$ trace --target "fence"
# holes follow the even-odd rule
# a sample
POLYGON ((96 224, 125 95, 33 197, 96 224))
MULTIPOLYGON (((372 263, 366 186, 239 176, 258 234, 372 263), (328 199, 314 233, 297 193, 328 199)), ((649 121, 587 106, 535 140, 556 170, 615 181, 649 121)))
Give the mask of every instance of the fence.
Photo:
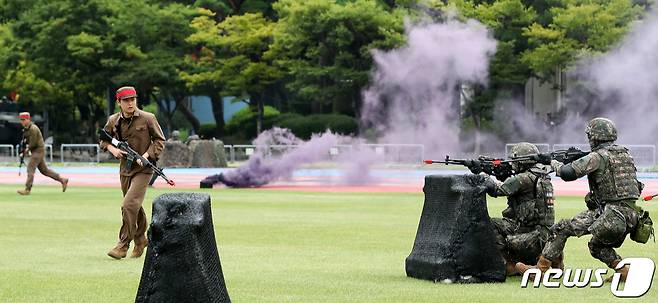
MULTIPOLYGON (((350 145, 339 145, 331 146, 328 152, 329 159, 333 160, 353 155, 355 149, 364 149, 372 151, 378 157, 382 157, 383 161, 388 163, 405 164, 417 164, 422 162, 425 152, 424 145, 420 144, 374 144, 350 145)), ((267 150, 264 154, 267 156, 278 156, 300 147, 297 145, 271 145, 267 146, 245 145, 225 145, 225 149, 229 151, 229 158, 231 162, 244 161, 254 154, 258 148, 266 148, 267 150)))
MULTIPOLYGON (((425 147, 421 144, 363 144, 361 145, 336 145, 331 147, 328 152, 329 159, 333 160, 352 155, 356 149, 365 149, 371 151, 377 157, 388 164, 419 164, 425 157, 425 147)), ((100 163, 100 147, 96 144, 61 144, 60 149, 60 159, 62 163, 100 163)), ((652 167, 656 165, 656 145, 623 145, 628 148, 638 167, 652 167)), ((256 151, 259 146, 253 145, 224 145, 225 150, 228 154, 227 158, 231 162, 244 161, 249 159, 256 151)), ((0 162, 8 163, 16 161, 20 147, 9 144, 0 144, 0 162)), ((553 144, 552 148, 548 143, 535 143, 541 152, 563 150, 573 147, 583 150, 590 150, 589 144, 553 144)), ((268 156, 278 156, 300 147, 299 145, 269 145, 264 155, 268 156)), ((47 161, 53 162, 53 146, 47 143, 46 150, 47 161)), ((514 144, 509 143, 505 145, 505 155, 507 155, 514 144)))
POLYGON ((390 163, 399 164, 420 164, 424 160, 425 148, 423 144, 363 144, 363 147, 370 149, 374 152, 377 157, 381 157, 384 162, 388 164, 390 163))
MULTIPOLYGON (((229 160, 232 162, 248 160, 250 156, 256 153, 256 149, 261 148, 268 148, 264 155, 269 156, 279 156, 294 149, 299 148, 299 145, 271 145, 267 146, 245 145, 225 145, 225 150, 228 150, 229 154, 229 160)), ((350 145, 335 145, 329 149, 328 154, 330 159, 334 159, 346 153, 351 153, 354 148, 350 145)))
MULTIPOLYGON (((46 157, 46 161, 52 163, 53 161, 53 146, 50 144, 45 144, 46 157)), ((14 146, 13 146, 12 150, 15 150, 15 154, 13 154, 17 159, 21 151, 20 150, 20 145, 16 145, 14 146)))
POLYGON ((10 144, 0 144, 0 162, 5 163, 13 162, 16 161, 14 150, 15 150, 14 146, 10 144))
POLYGON ((96 144, 62 144, 60 147, 60 155, 62 163, 100 163, 100 147, 96 144))
POLYGON ((635 165, 642 167, 651 167, 655 166, 656 160, 656 149, 655 145, 625 145, 629 150, 631 155, 635 161, 635 165))

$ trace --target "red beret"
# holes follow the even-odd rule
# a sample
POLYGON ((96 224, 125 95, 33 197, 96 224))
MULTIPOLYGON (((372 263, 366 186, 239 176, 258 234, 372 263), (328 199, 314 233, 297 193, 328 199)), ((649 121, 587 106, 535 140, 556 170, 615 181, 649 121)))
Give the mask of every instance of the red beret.
POLYGON ((125 98, 136 97, 137 97, 137 93, 135 88, 131 86, 126 86, 119 88, 116 92, 116 99, 120 100, 125 98))
POLYGON ((19 113, 19 119, 30 119, 31 117, 29 112, 23 112, 19 113))

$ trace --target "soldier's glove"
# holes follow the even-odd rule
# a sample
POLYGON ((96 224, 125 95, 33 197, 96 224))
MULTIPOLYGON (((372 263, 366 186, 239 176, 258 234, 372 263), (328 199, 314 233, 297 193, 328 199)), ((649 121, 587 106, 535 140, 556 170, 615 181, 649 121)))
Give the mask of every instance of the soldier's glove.
POLYGON ((493 197, 497 197, 496 192, 497 189, 497 185, 494 180, 487 176, 484 181, 485 191, 486 193, 493 197))
POLYGON ((480 161, 476 160, 467 160, 464 162, 464 166, 465 166, 474 174, 478 174, 482 172, 482 169, 480 161))
POLYGON ((551 164, 552 156, 550 153, 540 153, 542 154, 534 155, 532 159, 539 163, 546 165, 550 165, 551 164))

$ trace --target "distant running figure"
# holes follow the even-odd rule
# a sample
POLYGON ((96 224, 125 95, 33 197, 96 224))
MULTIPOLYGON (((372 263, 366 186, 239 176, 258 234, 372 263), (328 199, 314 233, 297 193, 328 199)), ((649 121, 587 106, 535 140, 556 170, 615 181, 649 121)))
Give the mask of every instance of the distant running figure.
POLYGON ((45 160, 45 146, 42 134, 38 126, 31 121, 31 117, 29 112, 23 112, 19 114, 20 123, 23 127, 23 140, 25 140, 24 149, 19 152, 26 156, 31 153, 31 154, 27 168, 27 179, 25 185, 25 189, 16 191, 19 195, 30 195, 33 184, 34 175, 37 168, 42 174, 51 178, 61 183, 63 192, 65 192, 69 181, 67 178, 63 178, 58 174, 47 167, 45 160))

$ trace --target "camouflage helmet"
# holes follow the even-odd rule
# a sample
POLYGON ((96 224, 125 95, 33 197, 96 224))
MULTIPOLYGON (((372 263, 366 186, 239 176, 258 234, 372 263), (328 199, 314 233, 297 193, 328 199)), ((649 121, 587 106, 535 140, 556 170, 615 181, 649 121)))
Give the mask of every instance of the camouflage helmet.
MULTIPOLYGON (((527 156, 539 154, 539 149, 534 144, 526 142, 522 142, 514 145, 510 151, 508 155, 510 159, 527 156)), ((513 162, 512 167, 515 171, 520 172, 524 171, 530 168, 535 165, 535 161, 529 160, 527 161, 513 162)))
POLYGON ((610 119, 598 117, 591 120, 588 124, 585 131, 589 140, 601 142, 614 141, 617 139, 617 130, 613 122, 610 119))
MULTIPOLYGON (((526 142, 522 142, 514 145, 510 151, 508 157, 512 159, 531 155, 535 155, 539 154, 538 148, 533 144, 526 142)), ((518 172, 524 171, 530 168, 535 165, 535 162, 531 160, 526 160, 518 162, 514 162, 511 164, 513 169, 518 172)))
POLYGON ((522 142, 514 145, 511 149, 508 156, 510 158, 515 158, 532 155, 536 155, 539 154, 539 149, 533 144, 526 142, 522 142))

